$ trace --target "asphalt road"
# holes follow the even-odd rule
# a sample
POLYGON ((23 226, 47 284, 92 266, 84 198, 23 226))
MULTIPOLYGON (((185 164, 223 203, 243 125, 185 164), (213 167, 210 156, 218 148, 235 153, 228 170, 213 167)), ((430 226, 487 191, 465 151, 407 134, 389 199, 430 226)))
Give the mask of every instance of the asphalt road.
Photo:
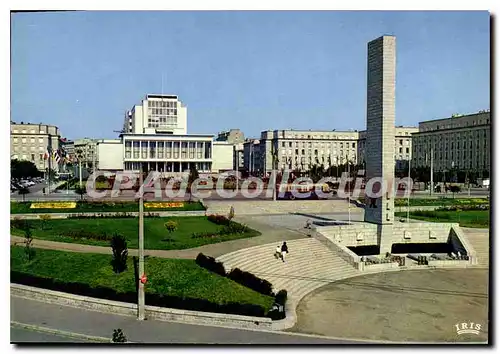
POLYGON ((11 326, 10 331, 10 338, 11 344, 44 343, 42 344, 61 343, 82 343, 91 342, 82 339, 78 339, 44 332, 15 327, 11 326))
MULTIPOLYGON (((196 344, 355 344, 358 342, 317 336, 310 336, 280 332, 246 330, 229 328, 150 320, 139 321, 134 317, 122 316, 51 304, 11 296, 11 321, 28 325, 37 326, 95 337, 111 338, 114 329, 120 328, 129 341, 136 343, 147 343, 196 344)), ((23 341, 36 340, 45 335, 37 332, 27 331, 16 331, 10 336, 21 336, 23 341)))
MULTIPOLYGON (((71 191, 68 195, 65 191, 51 193, 50 195, 45 195, 38 193, 32 193, 25 196, 25 201, 54 201, 59 200, 63 201, 72 200, 80 200, 80 196, 71 191)), ((111 197, 111 193, 109 191, 106 197, 97 199, 95 200, 105 200, 124 201, 135 200, 134 192, 126 193, 116 197, 111 197)), ((489 191, 485 190, 471 190, 470 197, 478 197, 483 198, 489 196, 489 191)), ((218 195, 216 191, 212 190, 209 196, 203 196, 203 200, 229 200, 219 195, 218 195)), ((186 201, 190 199, 189 194, 186 192, 183 197, 167 197, 164 193, 162 200, 173 200, 186 201)), ((420 198, 424 199, 430 197, 428 193, 422 192, 418 192, 411 195, 411 198, 420 198)), ((252 199, 253 200, 272 200, 272 197, 267 197, 264 192, 262 194, 252 199)), ((249 199, 239 193, 229 199, 233 200, 245 200, 249 199)), ((435 194, 431 197, 435 198, 440 197, 445 197, 452 198, 452 193, 447 193, 435 194)), ((145 200, 157 200, 152 192, 145 194, 145 200)), ((18 201, 22 200, 22 196, 12 192, 10 198, 18 201)), ((466 198, 470 196, 466 191, 455 195, 456 198, 466 198)), ((399 198, 404 197, 405 196, 397 194, 399 198)), ((85 196, 86 199, 92 200, 92 198, 85 196)), ((338 199, 338 197, 334 197, 330 199, 338 199)))

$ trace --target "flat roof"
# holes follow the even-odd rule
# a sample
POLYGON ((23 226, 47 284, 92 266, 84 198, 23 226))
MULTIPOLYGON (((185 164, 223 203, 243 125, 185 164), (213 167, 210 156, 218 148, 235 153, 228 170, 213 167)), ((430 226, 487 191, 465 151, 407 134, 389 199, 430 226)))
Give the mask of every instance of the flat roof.
POLYGON ((479 112, 457 116, 445 118, 435 119, 424 121, 419 122, 419 124, 425 123, 429 123, 439 121, 455 119, 460 118, 464 118, 478 115, 485 114, 490 114, 490 111, 487 111, 483 112, 479 112))
POLYGON ((122 133, 118 136, 133 137, 147 137, 168 138, 175 138, 180 137, 178 138, 187 137, 206 137, 213 138, 214 136, 215 135, 201 134, 181 134, 183 135, 177 134, 146 134, 126 133, 122 133))

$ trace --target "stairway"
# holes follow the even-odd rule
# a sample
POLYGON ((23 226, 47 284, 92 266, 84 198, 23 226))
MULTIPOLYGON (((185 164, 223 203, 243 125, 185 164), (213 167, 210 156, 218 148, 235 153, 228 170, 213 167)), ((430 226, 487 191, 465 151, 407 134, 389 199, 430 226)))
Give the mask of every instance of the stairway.
POLYGON ((477 267, 485 268, 489 268, 489 230, 485 229, 462 228, 463 233, 468 239, 475 251, 478 258, 478 262, 477 267))
POLYGON ((290 252, 286 258, 286 262, 276 259, 274 253, 278 242, 247 248, 220 256, 217 260, 223 262, 226 269, 237 268, 251 273, 270 282, 275 292, 284 289, 288 291, 288 301, 294 308, 303 296, 322 286, 337 280, 361 274, 358 270, 333 253, 319 241, 313 238, 303 238, 294 240, 286 241, 290 252))

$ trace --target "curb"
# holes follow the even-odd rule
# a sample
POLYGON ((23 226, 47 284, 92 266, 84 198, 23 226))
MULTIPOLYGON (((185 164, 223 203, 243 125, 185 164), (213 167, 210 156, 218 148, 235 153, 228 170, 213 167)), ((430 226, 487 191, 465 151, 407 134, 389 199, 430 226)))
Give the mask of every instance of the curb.
MULTIPOLYGON (((26 324, 14 321, 10 322, 11 327, 30 330, 38 332, 43 332, 43 333, 59 335, 64 337, 76 339, 82 339, 86 341, 102 343, 113 343, 111 339, 109 338, 95 336, 91 336, 77 333, 64 331, 62 330, 45 327, 34 325, 26 324)), ((29 343, 27 342, 16 342, 19 343, 29 343)), ((130 341, 126 343, 131 343, 130 341)))

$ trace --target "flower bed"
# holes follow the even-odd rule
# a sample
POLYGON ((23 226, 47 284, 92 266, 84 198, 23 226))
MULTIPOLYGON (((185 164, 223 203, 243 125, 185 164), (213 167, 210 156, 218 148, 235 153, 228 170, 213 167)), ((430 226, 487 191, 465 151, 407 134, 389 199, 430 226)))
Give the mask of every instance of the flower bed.
POLYGON ((144 203, 144 207, 147 208, 183 208, 185 203, 181 202, 146 202, 148 203, 144 203))
POLYGON ((72 209, 76 208, 77 204, 76 202, 34 202, 36 203, 31 203, 30 209, 72 209))

